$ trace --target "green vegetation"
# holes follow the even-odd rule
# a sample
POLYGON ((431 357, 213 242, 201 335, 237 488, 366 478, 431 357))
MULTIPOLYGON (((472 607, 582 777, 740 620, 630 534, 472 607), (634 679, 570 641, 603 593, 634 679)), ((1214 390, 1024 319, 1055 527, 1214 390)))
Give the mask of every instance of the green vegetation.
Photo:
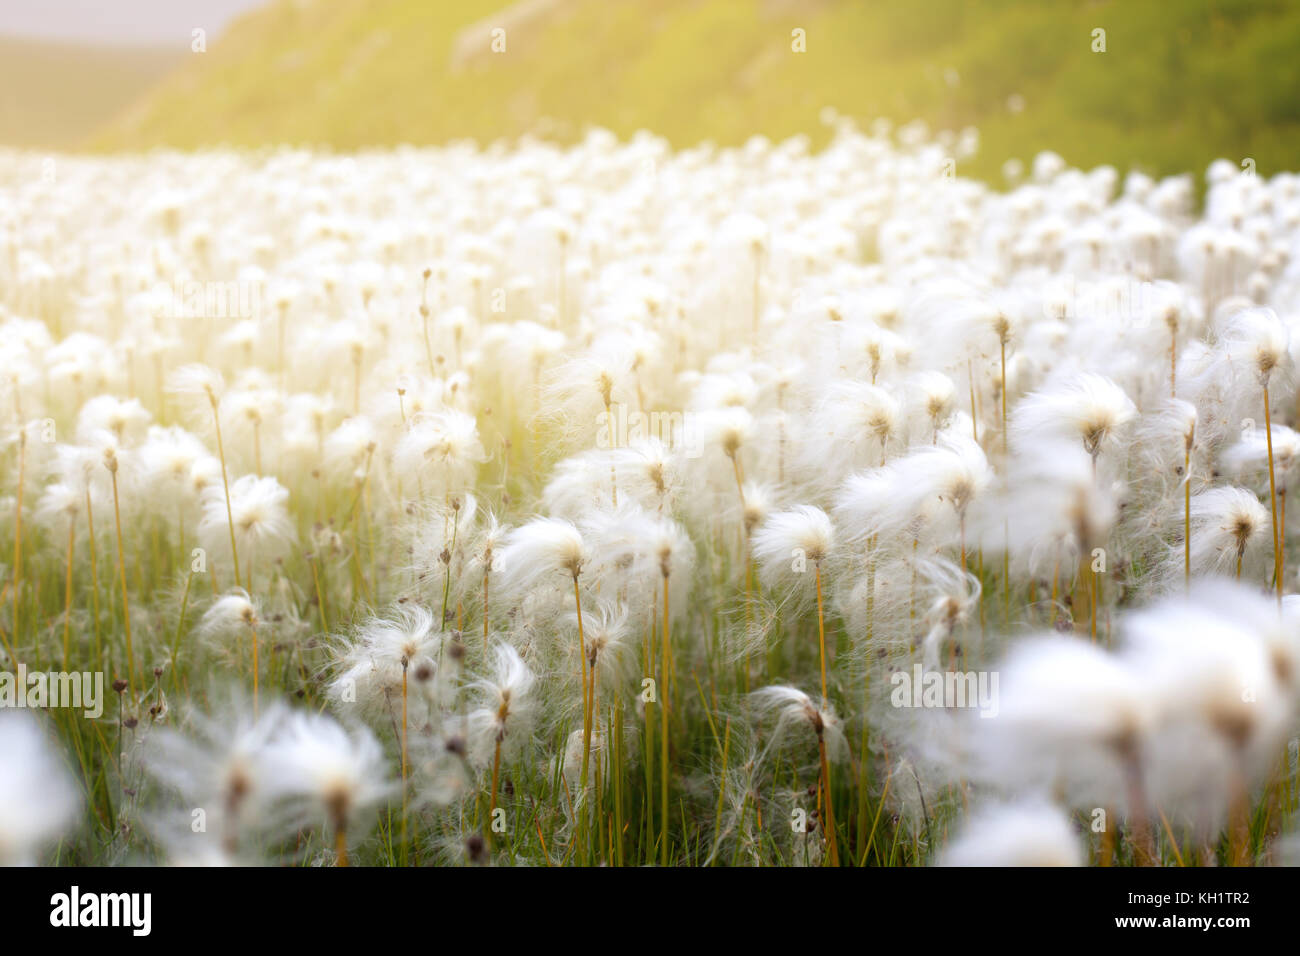
POLYGON ((759 131, 775 138, 803 132, 820 142, 828 135, 818 116, 826 104, 857 118, 925 119, 938 128, 979 127, 984 145, 963 173, 997 179, 1002 161, 1051 147, 1082 167, 1106 163, 1164 173, 1202 169, 1213 157, 1254 158, 1261 173, 1294 167, 1299 149, 1300 6, 1277 0, 1141 0, 1045 3, 1040 0, 925 0, 913 3, 752 3, 745 0, 557 0, 532 17, 512 22, 521 6, 494 1, 339 0, 307 6, 282 2, 245 18, 207 54, 196 58, 139 109, 93 140, 101 148, 308 143, 340 148, 512 137, 533 130, 570 141, 595 124, 625 136, 647 128, 682 146, 708 140, 732 145, 759 131), (480 54, 453 67, 453 48, 471 24, 480 54), (507 25, 507 50, 492 54, 490 30, 497 21, 507 25), (806 30, 807 53, 791 52, 791 31, 806 30), (1092 52, 1094 28, 1106 29, 1106 52, 1092 52), (1008 107, 1012 97, 1024 98, 1021 112, 1008 107))

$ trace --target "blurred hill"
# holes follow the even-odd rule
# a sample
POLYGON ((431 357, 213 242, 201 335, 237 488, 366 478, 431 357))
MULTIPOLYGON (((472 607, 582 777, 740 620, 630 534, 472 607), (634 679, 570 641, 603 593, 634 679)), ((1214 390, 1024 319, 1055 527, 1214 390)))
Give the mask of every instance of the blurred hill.
POLYGON ((306 143, 341 148, 516 136, 528 131, 574 140, 590 125, 606 126, 623 137, 645 127, 683 146, 707 139, 730 145, 759 132, 776 138, 803 131, 820 143, 827 135, 818 113, 827 104, 857 118, 924 119, 937 128, 979 127, 982 151, 959 171, 997 180, 1002 160, 1050 147, 1083 167, 1105 162, 1162 173, 1203 168, 1213 157, 1252 158, 1263 175, 1300 164, 1300 4, 1281 0, 920 0, 886 3, 825 0, 279 0, 238 20, 205 55, 185 55, 179 72, 88 141, 98 148, 306 143), (505 29, 505 52, 492 52, 493 28, 505 29), (806 53, 792 52, 792 30, 804 30, 806 53), (1093 52, 1095 29, 1105 29, 1105 52, 1093 52))
POLYGON ((91 132, 155 87, 181 64, 183 54, 169 49, 73 44, 26 38, 0 37, 0 144, 32 148, 65 149, 82 145, 91 132))

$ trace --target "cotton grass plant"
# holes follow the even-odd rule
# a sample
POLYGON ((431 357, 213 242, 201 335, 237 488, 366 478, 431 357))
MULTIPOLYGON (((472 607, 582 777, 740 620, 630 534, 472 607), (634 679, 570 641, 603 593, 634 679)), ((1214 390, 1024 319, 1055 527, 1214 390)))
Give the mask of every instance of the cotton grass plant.
POLYGON ((1 665, 105 673, 109 692, 99 719, 60 707, 0 717, 0 862, 352 865, 1270 865, 1295 841, 1300 784, 1293 758, 1300 690, 1298 561, 1287 506, 1299 463, 1297 176, 1243 177, 1217 164, 1198 208, 1192 178, 1075 170, 1051 153, 1006 192, 940 174, 955 143, 921 130, 864 132, 839 119, 825 149, 756 139, 743 148, 673 149, 646 133, 625 144, 597 131, 568 148, 542 142, 365 153, 342 181, 334 159, 311 151, 63 158, 55 193, 29 153, 0 155, 15 201, 1 224, 0 398, 1 665), (199 276, 265 295, 177 302, 176 288, 199 276), (993 699, 954 696, 998 677, 993 699), (189 827, 193 807, 208 809, 206 832, 189 827))

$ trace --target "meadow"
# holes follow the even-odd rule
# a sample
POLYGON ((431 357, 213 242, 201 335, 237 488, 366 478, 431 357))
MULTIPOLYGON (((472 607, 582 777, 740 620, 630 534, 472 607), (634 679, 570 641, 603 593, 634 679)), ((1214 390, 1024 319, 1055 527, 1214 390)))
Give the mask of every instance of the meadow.
POLYGON ((954 173, 979 147, 978 136, 877 123, 868 131, 826 109, 823 149, 803 137, 677 149, 660 137, 593 130, 571 146, 539 140, 335 153, 293 148, 80 156, 0 153, 0 466, 3 470, 0 653, 9 672, 105 674, 104 710, 0 707, 0 863, 637 866, 1273 865, 1294 860, 1300 667, 1300 555, 1287 527, 1288 490, 1300 477, 1296 248, 1300 175, 1265 175, 1232 159, 1164 179, 1039 153, 1004 192, 954 173))

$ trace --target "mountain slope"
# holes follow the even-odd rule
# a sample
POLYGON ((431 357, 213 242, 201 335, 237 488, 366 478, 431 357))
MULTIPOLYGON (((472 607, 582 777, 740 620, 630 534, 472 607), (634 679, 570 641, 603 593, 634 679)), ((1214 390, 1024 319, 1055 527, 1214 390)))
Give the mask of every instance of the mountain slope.
POLYGON ((0 37, 0 143, 12 146, 47 149, 74 147, 169 75, 179 63, 182 55, 174 51, 154 48, 100 47, 15 37, 0 37))
POLYGON ((1216 156, 1254 159, 1261 173, 1296 167, 1300 152, 1300 6, 1279 0, 1054 0, 954 0, 869 4, 846 0, 787 2, 736 0, 456 0, 283 0, 238 22, 221 42, 96 140, 98 146, 314 143, 344 148, 472 137, 484 142, 536 130, 569 140, 594 124, 625 136, 646 127, 682 146, 707 139, 734 144, 755 133, 827 135, 817 116, 827 104, 855 117, 923 118, 942 127, 979 126, 984 146, 964 173, 996 177, 1003 159, 1051 147, 1081 166, 1107 162, 1165 172, 1202 167, 1216 156), (505 52, 491 51, 493 25, 505 28, 505 52), (806 52, 792 52, 792 30, 804 30, 806 52), (1106 52, 1092 52, 1096 28, 1106 30, 1106 52))

